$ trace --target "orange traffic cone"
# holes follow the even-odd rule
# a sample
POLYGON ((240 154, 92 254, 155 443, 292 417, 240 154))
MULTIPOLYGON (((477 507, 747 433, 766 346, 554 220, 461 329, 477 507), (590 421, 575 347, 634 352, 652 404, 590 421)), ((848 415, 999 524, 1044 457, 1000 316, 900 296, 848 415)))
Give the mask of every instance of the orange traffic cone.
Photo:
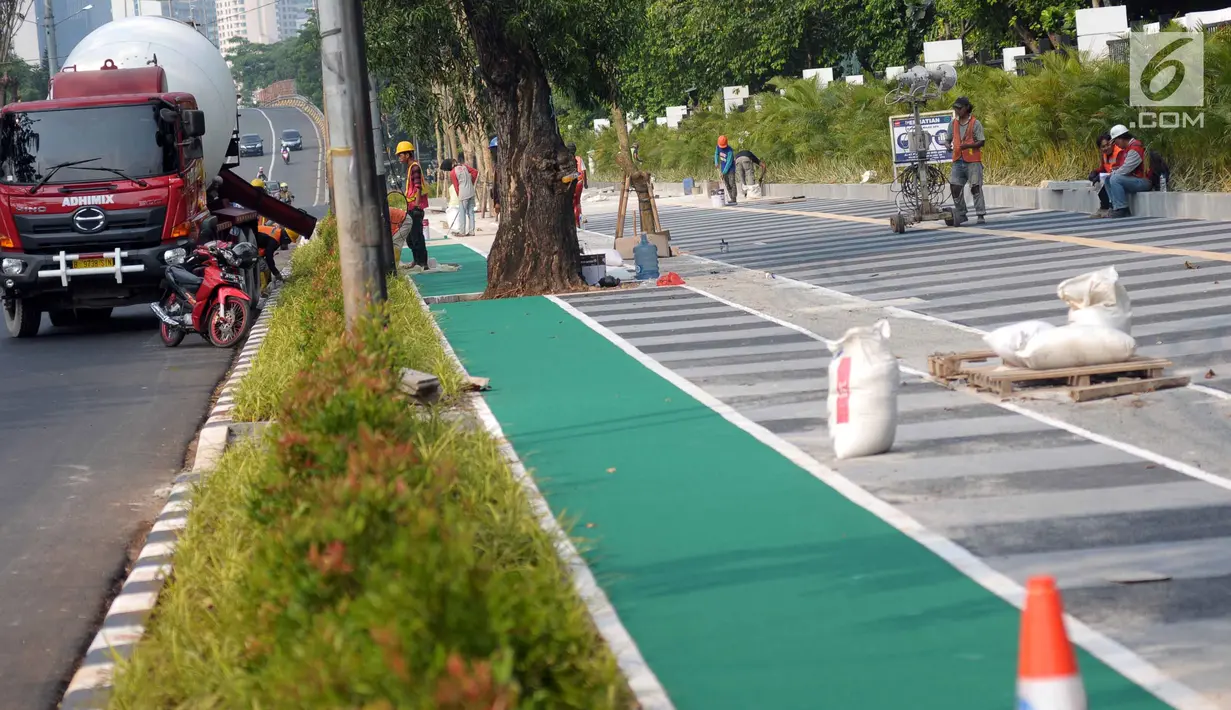
POLYGON ((1028 581, 1026 603, 1022 618, 1017 691, 1017 710, 1086 710, 1087 705, 1085 692, 1077 666, 1074 650, 1068 638, 1064 623, 1062 602, 1052 577, 1035 577, 1028 581))

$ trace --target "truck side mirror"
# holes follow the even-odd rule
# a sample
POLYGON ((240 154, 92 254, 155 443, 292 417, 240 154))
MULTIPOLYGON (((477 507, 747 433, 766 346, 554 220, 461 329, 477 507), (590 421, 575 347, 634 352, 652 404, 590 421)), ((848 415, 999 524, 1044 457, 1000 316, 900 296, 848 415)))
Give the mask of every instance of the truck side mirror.
POLYGON ((181 114, 181 119, 186 137, 195 138, 204 136, 206 132, 204 111, 199 110, 184 110, 181 114))

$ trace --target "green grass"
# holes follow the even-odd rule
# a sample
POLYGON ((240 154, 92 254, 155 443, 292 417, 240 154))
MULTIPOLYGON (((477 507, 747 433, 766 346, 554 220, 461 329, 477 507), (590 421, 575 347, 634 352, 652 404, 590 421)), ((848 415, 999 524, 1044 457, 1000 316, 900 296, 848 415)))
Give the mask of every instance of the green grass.
MULTIPOLYGON (((233 447, 194 493, 188 524, 177 545, 174 571, 134 657, 119 666, 110 708, 132 708, 448 708, 458 710, 505 708, 631 708, 631 693, 575 591, 550 537, 539 528, 520 484, 513 478, 495 442, 484 430, 449 415, 448 408, 414 406, 399 389, 398 367, 408 358, 407 341, 440 341, 427 318, 397 317, 394 303, 362 320, 351 333, 313 333, 314 354, 296 353, 271 330, 260 354, 280 353, 304 370, 284 377, 288 384, 269 409, 274 421, 260 440, 233 447)), ((304 291, 279 307, 287 322, 299 322, 309 313, 328 313, 332 291, 304 291)), ((307 282, 328 267, 304 248, 293 278, 307 282)))
MULTIPOLYGON (((233 416, 237 421, 264 421, 272 419, 282 397, 295 378, 321 356, 328 343, 343 329, 344 319, 340 265, 338 257, 336 223, 328 217, 318 228, 318 236, 307 245, 293 251, 292 276, 284 286, 269 323, 269 331, 249 373, 236 389, 233 416)), ((412 287, 403 279, 391 279, 388 285, 389 296, 387 314, 395 338, 398 365, 438 375, 446 395, 456 394, 462 388, 462 378, 437 338, 421 336, 431 332, 430 317, 421 307, 412 287)))
MULTIPOLYGON (((712 162, 716 136, 725 133, 738 149, 749 148, 770 163, 767 181, 789 183, 857 183, 866 170, 877 171, 876 183, 891 181, 888 116, 908 113, 904 104, 885 104, 888 86, 868 75, 862 87, 839 82, 820 90, 811 80, 780 79, 755 99, 763 107, 725 115, 720 102, 685 119, 677 130, 655 125, 652 119, 632 134, 646 169, 663 182, 716 177, 712 162)), ((1128 66, 1105 61, 1083 62, 1076 54, 1047 54, 1042 66, 1019 78, 994 67, 960 67, 957 87, 925 110, 946 110, 957 95, 969 95, 986 130, 986 181, 990 184, 1036 186, 1043 180, 1083 179, 1098 162, 1093 139, 1116 123, 1130 125, 1137 120, 1137 108, 1130 106, 1128 66)), ((1205 107, 1179 110, 1195 115, 1204 112, 1204 127, 1136 131, 1150 149, 1157 149, 1171 163, 1173 187, 1184 190, 1231 191, 1231 151, 1221 149, 1231 132, 1231 84, 1224 79, 1231 71, 1231 29, 1221 28, 1205 39, 1205 107)), ((580 130, 568 137, 578 143, 580 151, 595 150, 596 178, 610 180, 621 174, 615 163, 615 134, 580 130)))

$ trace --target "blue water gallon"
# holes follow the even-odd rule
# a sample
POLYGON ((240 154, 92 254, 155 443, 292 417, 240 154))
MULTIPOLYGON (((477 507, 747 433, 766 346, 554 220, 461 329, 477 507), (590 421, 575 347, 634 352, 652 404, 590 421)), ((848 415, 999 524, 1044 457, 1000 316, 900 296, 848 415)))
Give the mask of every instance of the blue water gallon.
POLYGON ((685 196, 691 196, 694 185, 694 179, 690 177, 683 179, 683 188, 685 196))
POLYGON ((633 247, 636 276, 638 280, 658 279, 659 275, 659 265, 658 250, 656 246, 649 242, 646 234, 642 233, 640 243, 633 247))

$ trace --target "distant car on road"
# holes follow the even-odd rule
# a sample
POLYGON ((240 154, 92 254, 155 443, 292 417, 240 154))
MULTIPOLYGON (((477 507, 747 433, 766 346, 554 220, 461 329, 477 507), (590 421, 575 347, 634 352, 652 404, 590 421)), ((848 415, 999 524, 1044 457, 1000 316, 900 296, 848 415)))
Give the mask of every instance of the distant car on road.
POLYGON ((292 129, 287 129, 282 131, 281 136, 281 146, 294 151, 302 150, 302 137, 299 131, 292 129))
POLYGON ((241 137, 239 147, 240 157, 254 156, 264 156, 264 148, 263 139, 257 134, 246 134, 241 137))

